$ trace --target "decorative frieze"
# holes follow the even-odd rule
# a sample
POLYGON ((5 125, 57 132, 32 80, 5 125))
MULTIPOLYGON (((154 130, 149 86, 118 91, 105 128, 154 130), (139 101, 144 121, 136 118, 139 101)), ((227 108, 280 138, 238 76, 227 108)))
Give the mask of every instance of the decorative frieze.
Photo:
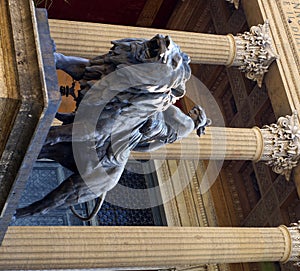
POLYGON ((278 120, 276 124, 266 125, 262 127, 261 132, 263 136, 264 142, 264 152, 260 160, 266 161, 266 164, 272 167, 273 171, 279 174, 284 175, 287 180, 289 180, 292 169, 298 164, 300 156, 300 131, 298 118, 296 110, 293 115, 289 116, 281 117, 278 120))
POLYGON ((234 4, 235 8, 238 9, 239 7, 239 0, 225 0, 228 2, 232 4, 234 4))
POLYGON ((269 33, 269 24, 267 20, 263 25, 261 23, 257 26, 252 26, 249 31, 247 31, 234 37, 236 45, 236 56, 232 66, 238 66, 239 70, 245 73, 247 78, 257 82, 260 87, 261 87, 264 75, 267 72, 270 65, 277 57, 277 56, 272 46, 272 42, 269 33))

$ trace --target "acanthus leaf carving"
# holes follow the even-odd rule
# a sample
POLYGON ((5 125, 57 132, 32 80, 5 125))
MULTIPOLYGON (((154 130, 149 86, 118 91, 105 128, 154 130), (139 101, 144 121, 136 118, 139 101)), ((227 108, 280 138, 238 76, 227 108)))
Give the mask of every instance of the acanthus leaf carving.
POLYGON ((294 111, 292 116, 288 115, 284 117, 279 118, 276 124, 266 125, 262 127, 261 131, 264 138, 265 152, 261 160, 265 160, 267 165, 272 167, 272 170, 278 174, 284 175, 287 180, 291 179, 290 178, 291 172, 293 168, 297 166, 300 158, 300 130, 297 111, 294 111))
POLYGON ((260 24, 257 26, 252 26, 249 31, 234 36, 236 44, 236 57, 232 65, 233 66, 237 66, 243 72, 245 72, 247 78, 254 81, 256 81, 261 88, 264 75, 273 61, 278 58, 273 48, 271 38, 269 34, 269 24, 267 20, 264 24, 260 24))

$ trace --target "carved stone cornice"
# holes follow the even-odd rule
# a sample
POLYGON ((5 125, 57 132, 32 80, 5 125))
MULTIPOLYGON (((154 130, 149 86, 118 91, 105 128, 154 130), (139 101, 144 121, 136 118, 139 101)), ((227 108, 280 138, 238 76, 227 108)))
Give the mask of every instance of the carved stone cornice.
POLYGON ((287 228, 290 234, 291 238, 291 252, 290 256, 289 261, 293 261, 296 262, 295 265, 300 267, 300 220, 296 223, 291 224, 291 226, 287 228))
POLYGON ((287 116, 279 118, 276 124, 266 125, 262 127, 261 132, 263 137, 264 143, 264 151, 262 156, 260 160, 266 161, 266 164, 272 167, 272 170, 278 174, 284 175, 287 180, 291 179, 290 178, 291 172, 294 167, 298 164, 300 157, 300 131, 298 118, 296 110, 292 116, 287 115, 287 116))
POLYGON ((228 2, 232 4, 234 4, 235 8, 238 9, 239 7, 239 1, 241 0, 225 0, 228 2))
POLYGON ((263 25, 261 23, 257 26, 252 26, 249 31, 233 36, 236 46, 236 54, 234 62, 233 61, 232 66, 237 66, 241 71, 246 73, 247 78, 257 82, 260 87, 261 87, 264 75, 267 72, 270 65, 274 60, 278 58, 273 48, 271 39, 269 35, 269 24, 267 20, 263 25))

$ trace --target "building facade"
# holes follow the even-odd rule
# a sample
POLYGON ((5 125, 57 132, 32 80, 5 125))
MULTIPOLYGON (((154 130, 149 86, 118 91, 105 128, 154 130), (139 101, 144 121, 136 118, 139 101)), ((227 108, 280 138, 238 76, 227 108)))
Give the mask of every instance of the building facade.
MULTIPOLYGON (((213 126, 251 129, 256 126, 260 128, 277 122, 278 118, 292 113, 299 106, 291 93, 298 84, 292 76, 293 72, 297 73, 297 57, 293 54, 295 67, 284 62, 278 48, 284 51, 284 45, 280 45, 274 34, 272 23, 278 28, 275 18, 265 18, 271 11, 287 17, 290 29, 283 29, 285 34, 294 31, 287 41, 295 39, 297 45, 296 21, 299 2, 280 1, 276 3, 256 1, 243 1, 237 10, 237 2, 233 3, 224 0, 196 1, 189 1, 143 1, 146 3, 127 7, 130 12, 135 9, 136 19, 123 23, 143 27, 155 27, 186 32, 186 39, 175 41, 182 47, 191 48, 192 70, 194 81, 188 89, 187 97, 182 100, 179 105, 184 111, 188 111, 194 103, 200 103, 209 108, 208 113, 213 120, 213 126), (275 52, 281 58, 269 66, 270 73, 266 73, 264 80, 250 81, 236 66, 228 68, 227 61, 220 60, 226 53, 226 48, 230 51, 225 44, 214 44, 198 49, 190 46, 193 42, 188 32, 222 35, 226 41, 231 39, 225 35, 230 34, 234 36, 249 30, 255 20, 262 24, 265 19, 269 19, 270 29, 275 52), (281 66, 286 65, 290 71, 290 78, 273 77, 281 73, 281 66), (202 54, 197 59, 197 51, 202 49, 212 56, 207 61, 202 54), (285 87, 287 95, 282 93, 281 85, 285 87), (296 85, 291 86, 289 79, 296 85), (214 58, 216 63, 210 63, 214 58), (260 12, 264 7, 265 13, 260 12), (216 105, 211 109, 210 104, 216 105), (199 89, 204 92, 199 94, 199 89), (290 106, 294 103, 294 109, 290 106)), ((180 159, 181 152, 167 160, 154 159, 155 172, 150 172, 162 187, 172 179, 172 184, 160 191, 160 201, 164 202, 160 211, 163 215, 165 225, 181 227, 276 227, 283 224, 288 225, 300 219, 299 183, 297 175, 298 167, 294 169, 289 181, 282 175, 278 175, 263 161, 258 161, 250 156, 245 158, 216 160, 213 152, 207 159, 180 159), (211 174, 215 170, 214 180, 207 189, 201 185, 207 174, 211 174)), ((80 23, 68 23, 59 19, 81 21, 85 18, 69 17, 75 14, 72 2, 68 7, 65 2, 59 6, 54 5, 49 10, 50 32, 57 45, 57 49, 63 53, 91 57, 95 47, 87 37, 94 37, 98 30, 95 25, 80 23), (84 33, 77 35, 79 28, 86 29, 84 33), (77 53, 77 46, 86 48, 77 53), (69 11, 61 15, 64 7, 69 11)), ((190 266, 174 265, 177 269, 222 270, 298 270, 292 263, 283 264, 276 262, 233 263, 225 260, 222 264, 195 265, 191 263, 190 266)), ((233 145, 232 153, 236 152, 238 158, 248 151, 247 146, 251 145, 247 139, 248 130, 240 134, 234 130, 232 138, 228 133, 226 141, 233 145)), ((119 17, 112 12, 111 21, 91 19, 86 21, 123 24, 119 17)), ((72 110, 73 100, 69 98, 62 103, 61 111, 72 110)), ((60 85, 69 84, 64 75, 60 75, 60 85)), ((144 171, 149 172, 150 163, 140 163, 144 171)), ((206 37, 201 36, 198 43, 204 42, 206 37)), ((206 132, 213 135, 213 127, 206 132)), ((117 29, 117 25, 108 29, 117 29)), ((110 40, 106 40, 108 49, 110 40)), ((201 153, 201 137, 199 149, 201 153)), ((225 136, 220 132, 219 137, 225 136)))

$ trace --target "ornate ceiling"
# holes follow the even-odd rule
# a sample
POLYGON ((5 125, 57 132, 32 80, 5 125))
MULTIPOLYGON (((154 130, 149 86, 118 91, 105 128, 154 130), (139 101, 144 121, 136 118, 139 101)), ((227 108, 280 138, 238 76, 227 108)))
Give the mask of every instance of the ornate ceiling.
POLYGON ((167 23, 179 0, 125 0, 127 1, 119 0, 109 0, 111 1, 97 0, 82 1, 74 0, 55 0, 53 1, 43 1, 39 5, 39 7, 44 7, 47 5, 50 18, 71 20, 82 21, 104 23, 126 25, 130 25, 151 26, 159 28, 163 28, 167 23))

